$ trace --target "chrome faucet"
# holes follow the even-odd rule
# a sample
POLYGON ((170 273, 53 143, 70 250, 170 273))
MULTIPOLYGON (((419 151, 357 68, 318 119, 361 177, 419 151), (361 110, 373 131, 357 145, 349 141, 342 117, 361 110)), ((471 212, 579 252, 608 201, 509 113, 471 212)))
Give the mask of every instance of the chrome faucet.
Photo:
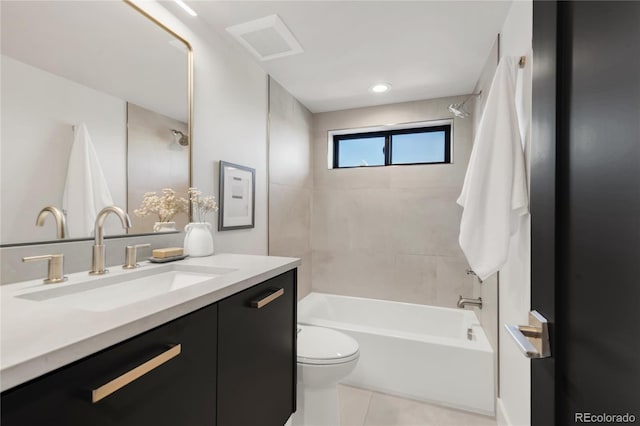
POLYGON ((121 208, 113 206, 109 206, 102 209, 96 217, 94 235, 95 233, 95 239, 93 247, 92 268, 89 274, 94 275, 99 275, 104 274, 109 271, 105 267, 105 251, 103 231, 104 222, 108 213, 115 213, 121 220, 123 228, 127 229, 132 226, 129 216, 121 208))
POLYGON ((480 309, 482 309, 482 299, 483 298, 479 297, 476 299, 466 298, 462 298, 464 297, 460 296, 456 306, 459 308, 464 308, 468 305, 475 306, 479 308, 480 309))
POLYGON ((57 235, 57 239, 65 239, 68 233, 66 219, 62 211, 56 207, 52 206, 46 206, 40 211, 36 220, 36 226, 43 227, 48 212, 56 219, 57 235))

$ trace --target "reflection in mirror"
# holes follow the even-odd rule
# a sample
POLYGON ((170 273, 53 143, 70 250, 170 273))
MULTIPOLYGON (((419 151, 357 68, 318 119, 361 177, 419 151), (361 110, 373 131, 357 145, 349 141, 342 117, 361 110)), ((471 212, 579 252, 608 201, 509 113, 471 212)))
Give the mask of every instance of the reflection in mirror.
MULTIPOLYGON (((1 27, 1 162, 0 245, 52 240, 60 237, 53 219, 45 221, 42 226, 35 226, 40 211, 47 206, 65 209, 70 238, 91 238, 92 227, 80 226, 72 213, 74 201, 86 199, 75 210, 81 212, 82 220, 91 223, 91 213, 101 210, 96 198, 111 200, 112 204, 126 209, 135 225, 129 233, 151 233, 156 220, 151 216, 139 218, 132 212, 139 207, 144 193, 170 188, 185 194, 190 182, 190 93, 191 51, 187 43, 125 2, 103 1, 94 2, 48 1, 4 2, 0 3, 1 27), (78 146, 81 155, 75 155, 77 139, 82 139, 78 146), (95 161, 86 161, 93 151, 95 161), (187 137, 176 140, 176 132, 187 137)), ((122 234, 123 230, 115 218, 109 218, 105 226, 105 235, 122 234)), ((174 217, 179 230, 188 220, 188 214, 182 213, 174 217)))
POLYGON ((160 197, 162 189, 171 189, 177 193, 177 198, 186 197, 189 186, 189 148, 180 143, 182 136, 187 133, 187 124, 180 121, 130 103, 127 108, 128 122, 128 143, 127 147, 128 161, 128 212, 133 225, 129 232, 136 233, 148 232, 150 228, 156 232, 183 229, 188 222, 188 204, 176 209, 176 213, 170 212, 162 217, 154 213, 141 216, 140 212, 145 194, 153 191, 160 197), (169 222, 163 225, 156 222, 169 222))

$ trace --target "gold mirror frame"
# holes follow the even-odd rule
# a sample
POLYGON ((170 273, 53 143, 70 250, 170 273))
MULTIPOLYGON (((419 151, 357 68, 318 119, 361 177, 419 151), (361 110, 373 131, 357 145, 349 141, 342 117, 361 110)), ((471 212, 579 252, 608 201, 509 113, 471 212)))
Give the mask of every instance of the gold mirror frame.
MULTIPOLYGON (((154 23, 171 35, 182 42, 187 48, 187 64, 188 69, 187 74, 188 106, 187 127, 188 129, 189 177, 188 187, 193 187, 193 152, 192 148, 193 142, 193 50, 191 45, 187 40, 143 9, 130 0, 121 0, 125 3, 154 23)), ((192 222, 192 207, 190 203, 189 208, 189 221, 192 222)))
MULTIPOLYGON (((193 71, 193 49, 190 43, 183 37, 146 11, 131 0, 120 0, 124 3, 172 36, 183 43, 187 49, 187 112, 188 149, 188 165, 189 169, 188 178, 188 183, 189 187, 193 187, 193 152, 192 148, 193 140, 193 88, 194 84, 193 71)), ((46 244, 54 244, 89 240, 93 237, 87 237, 85 238, 57 239, 38 241, 16 242, 0 244, 0 248, 9 247, 46 244)), ((149 233, 127 234, 122 234, 107 236, 104 238, 124 238, 132 236, 147 235, 158 235, 154 233, 148 232, 149 233)), ((192 207, 189 205, 188 219, 192 222, 192 207)), ((127 178, 127 187, 126 191, 128 194, 128 175, 127 178)))

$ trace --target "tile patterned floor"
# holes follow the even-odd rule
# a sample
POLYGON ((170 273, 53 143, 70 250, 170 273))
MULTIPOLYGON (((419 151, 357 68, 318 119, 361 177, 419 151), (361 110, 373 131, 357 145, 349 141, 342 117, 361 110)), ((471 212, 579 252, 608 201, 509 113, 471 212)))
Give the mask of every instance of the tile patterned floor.
POLYGON ((443 407, 431 404, 415 401, 344 385, 338 385, 341 426, 497 426, 494 418, 443 407))

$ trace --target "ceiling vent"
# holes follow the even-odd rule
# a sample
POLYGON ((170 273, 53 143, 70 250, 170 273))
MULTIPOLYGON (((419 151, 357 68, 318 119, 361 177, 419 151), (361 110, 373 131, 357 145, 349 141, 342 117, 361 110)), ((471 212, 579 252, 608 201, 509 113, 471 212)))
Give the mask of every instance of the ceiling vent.
POLYGON ((231 34, 256 57, 261 61, 265 61, 301 53, 304 50, 283 22, 277 15, 271 15, 266 17, 225 28, 231 34))

